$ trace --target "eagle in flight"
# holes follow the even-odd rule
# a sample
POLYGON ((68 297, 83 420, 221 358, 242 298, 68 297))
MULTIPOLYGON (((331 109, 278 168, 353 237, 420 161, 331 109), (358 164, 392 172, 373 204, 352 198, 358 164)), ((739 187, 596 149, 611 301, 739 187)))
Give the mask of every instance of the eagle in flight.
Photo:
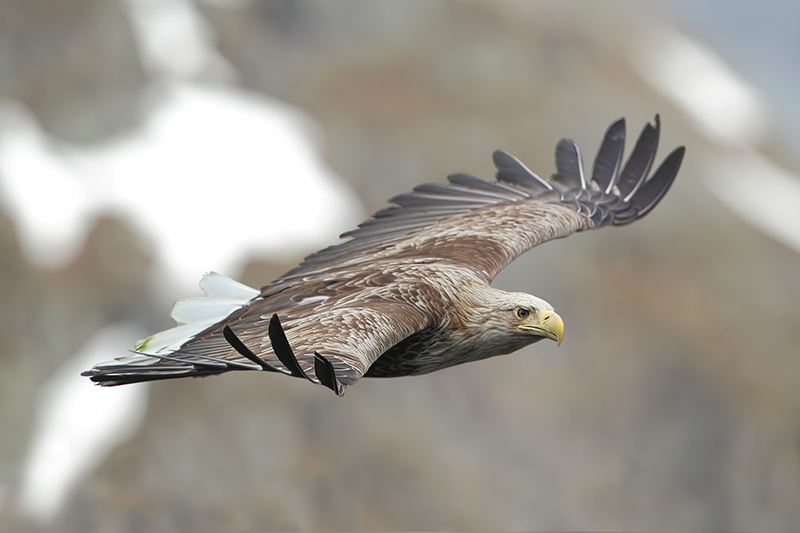
POLYGON ((556 174, 544 180, 504 150, 495 151, 496 182, 461 172, 448 176, 449 185, 425 184, 389 200, 392 204, 341 237, 349 239, 308 256, 300 265, 258 290, 211 272, 199 282, 207 296, 177 301, 171 315, 179 325, 138 342, 132 355, 97 365, 82 374, 103 386, 194 376, 203 376, 239 370, 276 372, 303 378, 331 389, 339 396, 362 377, 390 377, 423 374, 463 363, 509 353, 546 338, 562 343, 565 324, 549 303, 530 294, 505 292, 489 286, 496 274, 522 253, 539 244, 583 230, 630 223, 646 215, 664 196, 677 174, 686 148, 676 148, 649 178, 659 138, 659 117, 644 127, 631 154, 624 164, 625 120, 620 118, 607 129, 589 177, 584 171, 581 152, 573 140, 560 140, 555 151, 556 174))

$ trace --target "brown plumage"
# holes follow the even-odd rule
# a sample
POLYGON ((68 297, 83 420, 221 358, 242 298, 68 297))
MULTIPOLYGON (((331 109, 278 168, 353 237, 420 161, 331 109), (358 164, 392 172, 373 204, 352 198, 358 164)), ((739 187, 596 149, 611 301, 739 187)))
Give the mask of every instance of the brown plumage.
POLYGON ((510 353, 544 338, 562 341, 564 324, 548 302, 524 293, 507 293, 488 286, 496 274, 520 254, 541 243, 587 229, 631 223, 648 213, 664 196, 676 176, 684 154, 683 146, 673 151, 648 181, 658 142, 659 118, 645 126, 627 162, 622 163, 626 124, 622 118, 609 127, 597 155, 590 178, 584 175, 580 152, 574 141, 562 140, 556 148, 556 173, 548 180, 542 180, 509 154, 497 150, 493 157, 498 170, 496 183, 468 174, 451 174, 448 185, 426 184, 390 200, 395 205, 378 212, 354 230, 342 235, 350 240, 311 255, 302 264, 257 291, 212 273, 200 283, 210 297, 179 302, 172 314, 182 325, 139 342, 137 355, 98 365, 83 373, 104 386, 219 373, 235 370, 266 370, 302 377, 341 393, 362 377, 387 377, 422 374, 469 361, 510 353))

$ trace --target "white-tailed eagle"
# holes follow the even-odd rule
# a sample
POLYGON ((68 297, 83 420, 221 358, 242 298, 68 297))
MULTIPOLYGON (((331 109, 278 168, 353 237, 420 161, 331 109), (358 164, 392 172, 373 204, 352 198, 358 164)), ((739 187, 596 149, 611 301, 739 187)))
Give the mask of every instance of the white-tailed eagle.
POLYGON ((82 374, 99 384, 109 386, 146 381, 216 374, 238 370, 275 372, 304 378, 329 388, 339 395, 362 377, 389 377, 422 374, 471 361, 507 354, 547 337, 561 343, 565 329, 561 318, 546 301, 528 294, 503 292, 489 285, 495 275, 519 255, 543 242, 583 230, 630 223, 646 215, 664 196, 677 174, 686 149, 674 149, 648 180, 659 138, 659 117, 645 126, 628 160, 623 164, 625 123, 623 118, 609 126, 594 161, 591 177, 584 172, 580 150, 572 140, 561 140, 556 147, 556 173, 548 179, 540 178, 514 157, 499 149, 492 155, 497 169, 496 182, 461 172, 448 177, 449 185, 425 184, 389 200, 392 204, 341 237, 349 240, 310 255, 297 267, 257 290, 211 272, 200 281, 207 297, 177 301, 171 315, 179 325, 138 342, 134 355, 99 364, 82 374))

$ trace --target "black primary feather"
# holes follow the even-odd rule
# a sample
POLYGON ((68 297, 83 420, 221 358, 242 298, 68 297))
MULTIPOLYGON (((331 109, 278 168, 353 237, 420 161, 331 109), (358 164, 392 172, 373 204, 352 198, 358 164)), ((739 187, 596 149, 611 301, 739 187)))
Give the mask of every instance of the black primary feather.
POLYGON ((536 190, 552 190, 554 186, 534 173, 516 158, 503 150, 496 150, 493 154, 493 161, 497 169, 496 177, 498 182, 516 185, 536 190))
POLYGON ((583 168, 582 157, 579 146, 573 141, 569 139, 562 139, 557 145, 555 154, 555 158, 557 173, 550 179, 563 185, 568 189, 585 189, 587 185, 583 168))
POLYGON ((281 362, 290 372, 292 376, 310 379, 300 366, 287 339, 277 314, 273 314, 270 320, 268 328, 268 333, 274 353, 281 362))
POLYGON ((623 152, 625 140, 625 131, 626 125, 623 117, 612 124, 607 130, 596 156, 593 168, 592 179, 597 185, 600 191, 610 194, 618 178, 623 152))
POLYGON ((655 115, 655 127, 648 123, 644 127, 630 156, 622 171, 617 185, 620 195, 624 201, 629 201, 645 180, 655 159, 660 133, 660 116, 655 115))
POLYGON ((669 189, 678 173, 680 167, 685 153, 685 147, 680 147, 672 152, 659 167, 651 179, 644 184, 636 194, 631 198, 630 203, 635 207, 638 212, 638 219, 650 211, 663 197, 669 189))
POLYGON ((223 329, 223 335, 227 342, 241 355, 259 365, 263 370, 273 372, 279 372, 279 370, 273 367, 253 352, 238 338, 229 325, 226 325, 223 329))

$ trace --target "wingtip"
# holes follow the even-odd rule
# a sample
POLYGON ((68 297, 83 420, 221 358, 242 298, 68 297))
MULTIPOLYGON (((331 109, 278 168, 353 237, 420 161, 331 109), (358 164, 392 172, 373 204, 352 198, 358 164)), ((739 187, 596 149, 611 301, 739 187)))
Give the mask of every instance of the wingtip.
POLYGON ((284 331, 277 313, 271 316, 268 328, 268 333, 273 351, 285 367, 290 370, 291 374, 296 377, 302 377, 313 383, 325 386, 341 397, 344 393, 344 389, 336 377, 335 370, 331 362, 314 351, 314 372, 316 376, 316 380, 312 378, 303 370, 290 345, 284 331))
POLYGON ((556 175, 550 180, 559 182, 567 188, 578 188, 585 189, 587 186, 580 147, 571 139, 564 138, 559 141, 556 146, 555 153, 556 175))
POLYGON ((654 119, 655 125, 648 122, 642 130, 627 161, 621 171, 617 185, 621 196, 626 203, 634 196, 644 183, 648 176, 656 157, 660 134, 660 118, 657 113, 654 119))
POLYGON ((257 355, 245 345, 233 331, 229 325, 225 325, 222 331, 225 339, 236 351, 236 352, 260 366, 264 371, 277 372, 279 371, 273 367, 262 358, 257 355))
POLYGON ((631 202, 638 212, 636 219, 641 218, 649 212, 661 201, 673 184, 682 164, 686 150, 685 146, 679 146, 670 153, 664 160, 658 168, 651 179, 647 181, 631 199, 631 202))
POLYGON ((598 187, 602 191, 609 194, 618 181, 622 159, 626 134, 626 122, 624 117, 618 119, 608 127, 596 155, 592 171, 592 180, 598 187))
POLYGON ((603 138, 604 141, 609 140, 616 141, 620 141, 624 142, 626 131, 626 120, 623 116, 615 121, 607 128, 603 138))
POLYGON ((314 351, 315 363, 315 373, 317 378, 322 385, 331 390, 339 397, 343 397, 344 390, 341 384, 338 380, 333 365, 329 360, 318 353, 314 351))
POLYGON ((501 169, 509 167, 515 165, 520 164, 519 160, 515 157, 505 150, 501 149, 496 149, 492 154, 492 160, 496 168, 500 171, 501 169))
POLYGON ((526 187, 540 190, 544 189, 548 190, 552 190, 553 186, 545 180, 538 176, 518 159, 504 150, 498 149, 493 152, 492 157, 494 165, 497 169, 496 176, 498 182, 505 182, 520 185, 526 187))

